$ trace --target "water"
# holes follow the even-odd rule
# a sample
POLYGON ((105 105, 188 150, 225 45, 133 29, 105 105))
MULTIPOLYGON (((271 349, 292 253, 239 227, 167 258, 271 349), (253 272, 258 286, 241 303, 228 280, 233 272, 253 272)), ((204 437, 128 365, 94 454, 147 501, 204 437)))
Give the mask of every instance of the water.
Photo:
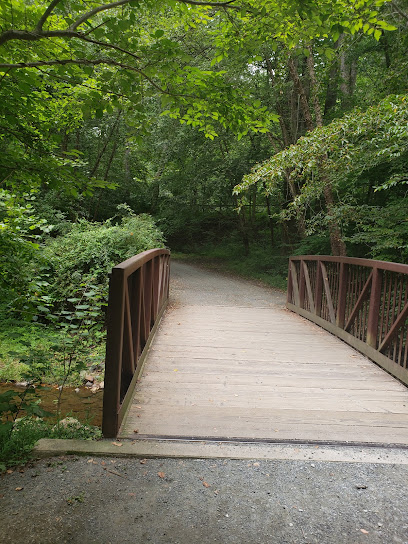
MULTIPOLYGON (((61 412, 61 417, 70 416, 84 423, 88 423, 97 426, 101 426, 102 422, 102 413, 103 389, 92 393, 89 388, 81 387, 77 393, 74 388, 66 387, 63 391, 62 395, 61 412)), ((47 386, 47 389, 42 389, 36 392, 41 399, 41 408, 52 413, 56 413, 56 403, 59 393, 57 386, 47 386)), ((11 390, 18 392, 24 391, 24 387, 17 387, 12 384, 0 384, 0 394, 6 391, 11 390)))

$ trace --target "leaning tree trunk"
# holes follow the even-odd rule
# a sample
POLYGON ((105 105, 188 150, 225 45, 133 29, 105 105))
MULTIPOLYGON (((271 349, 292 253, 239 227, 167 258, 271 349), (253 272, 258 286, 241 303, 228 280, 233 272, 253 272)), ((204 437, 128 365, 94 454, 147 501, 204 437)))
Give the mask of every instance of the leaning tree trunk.
MULTIPOLYGON (((326 170, 327 154, 323 154, 321 158, 320 176, 324 184, 324 196, 329 219, 329 233, 332 253, 336 256, 346 256, 346 247, 342 239, 340 226, 338 222, 332 214, 334 207, 334 201, 332 185, 331 181, 326 170)), ((310 53, 307 59, 308 68, 311 86, 311 94, 315 111, 316 127, 323 127, 323 119, 318 94, 318 89, 314 65, 314 60, 312 48, 310 45, 309 50, 310 53)))

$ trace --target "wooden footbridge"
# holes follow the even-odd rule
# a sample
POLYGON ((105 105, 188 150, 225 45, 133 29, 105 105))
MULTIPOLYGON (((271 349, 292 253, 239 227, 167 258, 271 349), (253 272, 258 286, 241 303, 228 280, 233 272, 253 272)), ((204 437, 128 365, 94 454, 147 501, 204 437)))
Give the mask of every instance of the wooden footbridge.
POLYGON ((235 279, 180 263, 173 263, 170 302, 168 306, 170 256, 168 250, 151 250, 128 260, 113 269, 110 287, 103 429, 104 436, 136 439, 157 438, 312 443, 408 445, 408 347, 408 266, 369 260, 319 256, 290 258, 287 301, 283 294, 244 280, 235 279))

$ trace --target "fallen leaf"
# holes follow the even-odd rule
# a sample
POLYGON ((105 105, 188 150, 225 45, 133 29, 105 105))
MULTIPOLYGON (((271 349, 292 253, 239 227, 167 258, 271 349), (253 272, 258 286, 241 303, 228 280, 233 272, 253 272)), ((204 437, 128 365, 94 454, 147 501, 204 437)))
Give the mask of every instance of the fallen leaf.
POLYGON ((142 406, 136 405, 136 408, 141 409, 142 409, 142 406))
POLYGON ((135 493, 128 493, 128 495, 134 497, 135 495, 135 493))
POLYGON ((133 432, 137 434, 138 432, 139 434, 139 429, 134 429, 134 431, 133 432))
POLYGON ((15 488, 16 491, 20 491, 23 490, 23 487, 19 487, 15 488))
POLYGON ((208 488, 212 486, 205 481, 204 481, 202 482, 204 487, 208 488))
POLYGON ((106 465, 105 461, 101 461, 101 465, 104 466, 106 465))
POLYGON ((140 464, 146 464, 147 460, 148 459, 142 459, 138 462, 140 462, 140 464))
POLYGON ((5 472, 7 472, 7 474, 12 474, 14 472, 13 469, 9 469, 5 472))
POLYGON ((120 447, 124 444, 117 442, 112 442, 112 445, 119 447, 120 447))
POLYGON ((254 467, 259 467, 260 465, 260 463, 258 462, 256 462, 254 463, 253 464, 254 467))
POLYGON ((369 534, 369 532, 368 531, 364 529, 360 529, 360 531, 364 534, 369 534))
POLYGON ((165 477, 165 473, 163 472, 158 472, 158 476, 161 478, 164 478, 165 477))

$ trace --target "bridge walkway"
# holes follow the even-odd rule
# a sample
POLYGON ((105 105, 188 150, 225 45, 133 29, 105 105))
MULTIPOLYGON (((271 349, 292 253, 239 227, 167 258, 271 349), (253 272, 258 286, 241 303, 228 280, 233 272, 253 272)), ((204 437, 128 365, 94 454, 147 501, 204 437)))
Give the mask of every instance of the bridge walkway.
POLYGON ((365 357, 323 329, 285 308, 285 294, 250 282, 179 262, 172 262, 170 303, 149 351, 142 376, 136 387, 132 404, 119 432, 120 438, 187 438, 221 440, 229 439, 244 440, 345 443, 408 444, 408 389, 365 357))

